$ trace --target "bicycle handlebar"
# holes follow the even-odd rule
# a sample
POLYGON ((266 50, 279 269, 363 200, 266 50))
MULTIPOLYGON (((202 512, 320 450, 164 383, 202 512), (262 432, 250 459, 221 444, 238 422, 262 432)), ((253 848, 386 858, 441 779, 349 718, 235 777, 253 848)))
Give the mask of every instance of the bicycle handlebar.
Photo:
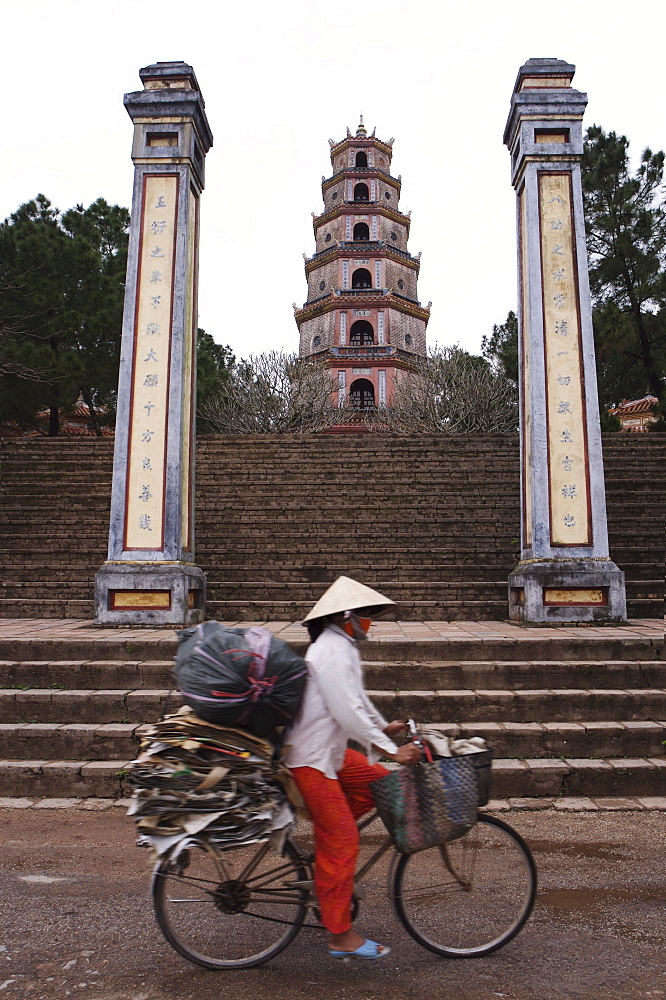
POLYGON ((411 742, 418 747, 427 762, 432 762, 434 758, 431 750, 427 743, 419 733, 418 726, 414 719, 408 718, 406 722, 411 742))

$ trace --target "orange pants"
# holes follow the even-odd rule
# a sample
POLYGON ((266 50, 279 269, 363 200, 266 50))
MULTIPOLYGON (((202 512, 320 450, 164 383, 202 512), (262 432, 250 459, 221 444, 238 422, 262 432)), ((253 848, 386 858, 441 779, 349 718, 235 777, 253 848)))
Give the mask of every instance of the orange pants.
POLYGON ((315 853, 315 887, 323 924, 331 934, 342 934, 351 927, 351 904, 359 845, 359 835, 356 820, 375 807, 368 785, 389 772, 380 765, 370 765, 366 757, 356 751, 347 749, 342 769, 337 774, 337 779, 329 779, 319 770, 309 767, 293 768, 292 775, 301 793, 314 827, 315 853))

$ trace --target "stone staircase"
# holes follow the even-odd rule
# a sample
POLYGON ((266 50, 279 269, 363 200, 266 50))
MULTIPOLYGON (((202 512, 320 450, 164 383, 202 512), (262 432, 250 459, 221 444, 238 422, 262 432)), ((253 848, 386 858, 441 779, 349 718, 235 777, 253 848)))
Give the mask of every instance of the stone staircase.
MULTIPOLYGON (((395 616, 400 620, 493 620, 507 617, 507 577, 518 558, 519 510, 517 435, 399 436, 368 434, 341 438, 334 435, 205 436, 198 439, 197 488, 197 561, 209 574, 208 616, 223 620, 298 621, 335 576, 344 572, 387 592, 400 603, 395 616)), ((113 442, 103 438, 5 440, 0 448, 0 618, 91 618, 94 573, 106 557, 113 442)), ((611 555, 626 573, 630 617, 661 617, 664 607, 666 476, 666 434, 605 434, 604 446, 611 555)))
MULTIPOLYGON (((485 635, 457 638, 391 637, 389 622, 378 627, 385 635, 364 644, 366 684, 376 704, 389 719, 411 715, 452 736, 482 735, 495 748, 494 797, 575 796, 666 796, 666 652, 663 633, 634 622, 625 629, 529 630, 489 623, 485 635)), ((178 694, 170 694, 170 667, 175 645, 172 631, 96 629, 77 622, 66 638, 57 638, 44 621, 32 628, 3 626, 0 645, 0 796, 65 797, 119 797, 127 793, 124 769, 136 751, 140 726, 179 706, 178 694)), ((302 630, 276 624, 272 627, 303 654, 302 630)))

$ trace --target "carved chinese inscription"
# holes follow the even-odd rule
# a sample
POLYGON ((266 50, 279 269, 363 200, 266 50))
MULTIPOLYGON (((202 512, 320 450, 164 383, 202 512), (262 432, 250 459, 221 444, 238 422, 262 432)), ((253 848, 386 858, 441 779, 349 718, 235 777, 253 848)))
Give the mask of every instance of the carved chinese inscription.
POLYGON ((165 454, 167 421, 174 248, 177 212, 178 180, 176 176, 148 175, 144 181, 143 222, 137 292, 136 322, 134 335, 133 390, 129 437, 129 458, 124 549, 161 549, 163 545, 165 454))
POLYGON ((571 179, 569 174, 543 173, 539 175, 539 197, 547 398, 551 532, 551 545, 589 545, 588 494, 585 425, 576 269, 571 199, 571 179))

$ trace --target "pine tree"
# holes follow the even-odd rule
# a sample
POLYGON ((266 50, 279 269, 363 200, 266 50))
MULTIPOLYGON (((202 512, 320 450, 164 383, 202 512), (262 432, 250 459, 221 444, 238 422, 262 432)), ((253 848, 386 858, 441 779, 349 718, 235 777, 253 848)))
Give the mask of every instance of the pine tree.
POLYGON ((594 125, 587 130, 582 170, 590 281, 594 309, 595 335, 601 404, 620 403, 620 397, 636 398, 649 392, 661 399, 666 386, 666 213, 661 187, 664 168, 664 153, 644 149, 636 174, 631 176, 627 138, 594 125))
POLYGON ((20 207, 0 227, 0 420, 15 419, 27 423, 33 422, 37 410, 49 408, 49 436, 59 434, 59 409, 73 404, 80 393, 89 406, 94 427, 101 433, 94 408, 102 403, 113 403, 117 385, 129 222, 127 209, 108 205, 102 198, 85 210, 81 205, 62 214, 42 195, 20 207))

